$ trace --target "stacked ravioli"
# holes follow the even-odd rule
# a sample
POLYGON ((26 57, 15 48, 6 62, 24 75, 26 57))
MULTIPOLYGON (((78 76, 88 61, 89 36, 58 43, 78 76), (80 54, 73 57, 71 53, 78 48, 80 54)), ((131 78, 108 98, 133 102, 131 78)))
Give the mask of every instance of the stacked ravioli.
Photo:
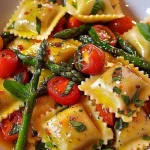
MULTIPOLYGON (((150 123, 150 119, 145 112, 142 107, 138 107, 135 103, 131 102, 127 104, 124 98, 132 99, 138 90, 138 99, 144 102, 149 100, 150 92, 150 80, 148 76, 121 57, 116 58, 118 59, 113 58, 112 66, 103 71, 103 73, 88 78, 79 85, 79 89, 84 93, 77 104, 69 107, 63 106, 56 106, 56 102, 47 95, 39 97, 35 106, 32 117, 32 127, 31 128, 38 132, 38 137, 34 138, 31 135, 30 130, 27 141, 31 144, 30 149, 34 149, 34 145, 39 139, 53 150, 93 150, 95 145, 97 149, 101 149, 100 141, 103 141, 104 146, 108 144, 110 140, 114 140, 113 147, 117 150, 143 150, 149 146, 150 142, 149 140, 144 140, 142 136, 150 136, 150 131, 149 127, 150 123), (117 119, 121 119, 124 123, 129 123, 128 127, 121 130, 109 127, 104 121, 96 109, 96 105, 100 104, 114 114, 117 119), (114 79, 114 74, 118 71, 120 75, 119 79, 114 79), (119 93, 114 92, 114 87, 120 89, 119 93), (126 115, 124 112, 129 109, 126 115)), ((37 50, 42 40, 45 39, 49 42, 48 52, 50 50, 46 59, 58 64, 62 62, 66 62, 73 56, 77 49, 82 43, 73 39, 64 40, 57 38, 52 38, 51 34, 59 21, 67 12, 85 23, 107 22, 124 16, 120 7, 119 0, 102 0, 105 8, 93 14, 92 9, 97 0, 66 0, 66 7, 56 4, 51 3, 46 0, 22 0, 20 4, 7 25, 4 30, 14 34, 16 37, 7 47, 11 49, 17 49, 19 44, 24 48, 20 51, 26 55, 34 56, 37 54, 37 50), (58 43, 61 43, 60 47, 54 46, 58 43)), ((5 92, 5 95, 0 95, 0 120, 7 118, 8 115, 14 111, 24 106, 24 103, 18 100, 5 90, 3 86, 3 79, 0 79, 1 84, 0 89, 5 92)), ((135 46, 144 58, 148 60, 150 56, 148 49, 150 48, 149 44, 143 38, 135 26, 134 28, 125 33, 122 37, 135 46), (135 40, 137 40, 141 43, 143 48, 140 47, 135 40)), ((43 69, 41 75, 39 82, 39 86, 48 76, 52 74, 50 70, 43 69)))

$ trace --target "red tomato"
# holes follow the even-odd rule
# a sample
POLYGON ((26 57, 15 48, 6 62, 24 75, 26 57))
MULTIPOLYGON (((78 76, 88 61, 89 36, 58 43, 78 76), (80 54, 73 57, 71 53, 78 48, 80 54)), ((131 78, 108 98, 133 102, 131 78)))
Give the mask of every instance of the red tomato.
POLYGON ((8 49, 0 51, 0 77, 5 78, 9 77, 14 71, 16 69, 18 62, 18 58, 15 52, 14 52, 11 50, 8 49))
POLYGON ((18 133, 14 133, 13 135, 12 131, 13 127, 16 127, 14 126, 19 125, 19 127, 22 123, 22 113, 20 111, 16 111, 14 112, 8 116, 8 118, 2 120, 1 125, 2 132, 4 136, 5 139, 8 140, 13 141, 17 140, 18 136, 18 133))
POLYGON ((110 113, 107 109, 103 108, 101 104, 97 104, 99 105, 96 105, 96 110, 101 114, 99 115, 103 118, 104 122, 106 122, 108 125, 113 126, 114 126, 115 120, 115 118, 114 113, 110 113))
POLYGON ((30 75, 27 69, 28 68, 26 68, 21 64, 19 64, 13 74, 13 75, 16 80, 17 81, 23 84, 24 84, 28 83, 30 79, 30 75))
POLYGON ((67 26, 67 28, 73 28, 81 26, 83 23, 76 18, 72 16, 68 19, 67 26))
POLYGON ((81 51, 77 51, 74 56, 74 62, 76 69, 85 74, 91 75, 95 75, 100 73, 102 70, 104 66, 105 62, 105 53, 99 48, 94 45, 90 44, 87 44, 83 46, 80 50, 81 51), (80 64, 80 68, 79 66, 80 64))
POLYGON ((70 80, 66 78, 59 76, 53 78, 48 82, 47 89, 50 96, 51 97, 58 103, 64 105, 71 105, 75 104, 78 100, 80 96, 80 92, 78 88, 77 84, 74 84, 72 88, 68 94, 64 94, 66 88, 70 80))
POLYGON ((116 37, 112 31, 107 27, 102 25, 94 25, 93 27, 97 33, 99 37, 102 41, 104 41, 113 46, 115 46, 115 45, 117 41, 116 37))
POLYGON ((143 107, 144 111, 148 114, 150 114, 150 100, 149 100, 145 102, 143 107))
POLYGON ((126 32, 133 27, 134 24, 133 24, 131 19, 127 16, 120 18, 114 20, 110 22, 109 22, 108 26, 111 30, 120 34, 124 34, 122 33, 126 32))
POLYGON ((65 27, 66 19, 65 17, 62 17, 57 24, 52 33, 52 35, 53 35, 58 32, 62 31, 65 27))

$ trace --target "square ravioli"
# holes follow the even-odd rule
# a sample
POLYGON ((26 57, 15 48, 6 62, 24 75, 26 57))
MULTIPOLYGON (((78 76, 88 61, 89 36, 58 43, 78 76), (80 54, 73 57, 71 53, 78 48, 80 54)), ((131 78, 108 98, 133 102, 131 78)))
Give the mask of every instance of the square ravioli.
POLYGON ((66 12, 66 8, 61 6, 62 5, 53 4, 45 0, 39 1, 41 0, 23 0, 20 4, 20 5, 10 20, 5 29, 5 31, 8 31, 13 34, 17 36, 32 39, 36 39, 38 40, 47 39, 51 32, 57 24, 60 19, 66 12))
POLYGON ((100 139, 100 134, 98 130, 90 119, 83 107, 81 105, 77 104, 59 113, 53 117, 44 124, 44 128, 49 132, 51 137, 53 141, 60 150, 78 150, 95 143, 100 139))

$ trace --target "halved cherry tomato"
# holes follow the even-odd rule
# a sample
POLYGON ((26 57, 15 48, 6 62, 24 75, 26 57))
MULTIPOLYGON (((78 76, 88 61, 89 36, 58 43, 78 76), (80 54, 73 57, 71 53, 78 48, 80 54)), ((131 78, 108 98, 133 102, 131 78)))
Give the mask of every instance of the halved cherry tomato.
POLYGON ((76 18, 72 16, 68 19, 67 26, 67 28, 73 28, 81 26, 83 23, 76 18))
POLYGON ((108 26, 111 30, 120 34, 124 34, 122 33, 126 32, 133 27, 134 24, 132 23, 132 19, 127 16, 124 16, 124 17, 116 19, 108 23, 108 26))
POLYGON ((75 104, 78 100, 80 96, 80 92, 77 85, 78 84, 74 84, 72 88, 71 89, 68 94, 64 94, 65 91, 68 84, 70 80, 66 78, 59 76, 53 78, 48 82, 47 89, 50 96, 51 97, 58 103, 64 105, 71 105, 75 104))
POLYGON ((66 22, 66 18, 64 17, 62 17, 59 21, 54 29, 51 34, 52 37, 55 33, 62 31, 65 27, 66 22))
POLYGON ((3 48, 3 40, 1 36, 0 37, 0 50, 4 49, 3 48))
POLYGON ((22 115, 21 111, 16 111, 14 112, 8 116, 8 118, 2 120, 1 125, 2 132, 3 134, 5 139, 8 140, 13 141, 17 140, 18 136, 18 133, 12 132, 13 128, 19 126, 17 127, 21 126, 22 122, 22 115))
POLYGON ((16 69, 13 73, 13 75, 16 81, 20 82, 20 83, 24 84, 28 83, 30 79, 30 75, 27 69, 28 68, 25 68, 20 62, 16 69))
POLYGON ((96 110, 101 114, 99 115, 103 118, 104 122, 106 122, 108 125, 113 126, 114 126, 115 120, 115 118, 114 113, 110 113, 107 109, 103 108, 101 104, 97 104, 99 105, 96 105, 96 110))
POLYGON ((14 71, 16 68, 18 64, 18 58, 15 52, 14 52, 11 50, 8 49, 0 51, 0 77, 5 78, 9 77, 14 71))
POLYGON ((87 44, 80 48, 79 51, 76 52, 74 56, 74 62, 76 69, 85 74, 91 75, 95 75, 100 73, 104 67, 105 61, 105 53, 99 48, 94 45, 91 44, 87 44))
POLYGON ((117 41, 116 37, 112 31, 107 27, 103 25, 94 25, 93 27, 97 33, 99 37, 102 41, 104 41, 113 46, 115 46, 115 45, 117 41))
POLYGON ((145 112, 149 115, 150 115, 150 98, 149 100, 145 102, 143 108, 145 112))

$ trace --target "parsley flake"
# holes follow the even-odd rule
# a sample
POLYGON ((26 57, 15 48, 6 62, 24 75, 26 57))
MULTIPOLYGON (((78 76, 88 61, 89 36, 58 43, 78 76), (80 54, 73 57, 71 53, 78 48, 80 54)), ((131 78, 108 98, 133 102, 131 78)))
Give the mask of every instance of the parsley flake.
POLYGON ((119 81, 123 80, 122 79, 122 68, 120 67, 117 68, 116 67, 112 75, 112 82, 119 81))
POLYGON ((87 128, 83 123, 72 120, 70 120, 71 125, 77 130, 75 131, 81 132, 87 129, 87 128))
POLYGON ((117 93, 118 94, 119 94, 123 91, 121 89, 116 86, 113 87, 113 92, 117 93))

